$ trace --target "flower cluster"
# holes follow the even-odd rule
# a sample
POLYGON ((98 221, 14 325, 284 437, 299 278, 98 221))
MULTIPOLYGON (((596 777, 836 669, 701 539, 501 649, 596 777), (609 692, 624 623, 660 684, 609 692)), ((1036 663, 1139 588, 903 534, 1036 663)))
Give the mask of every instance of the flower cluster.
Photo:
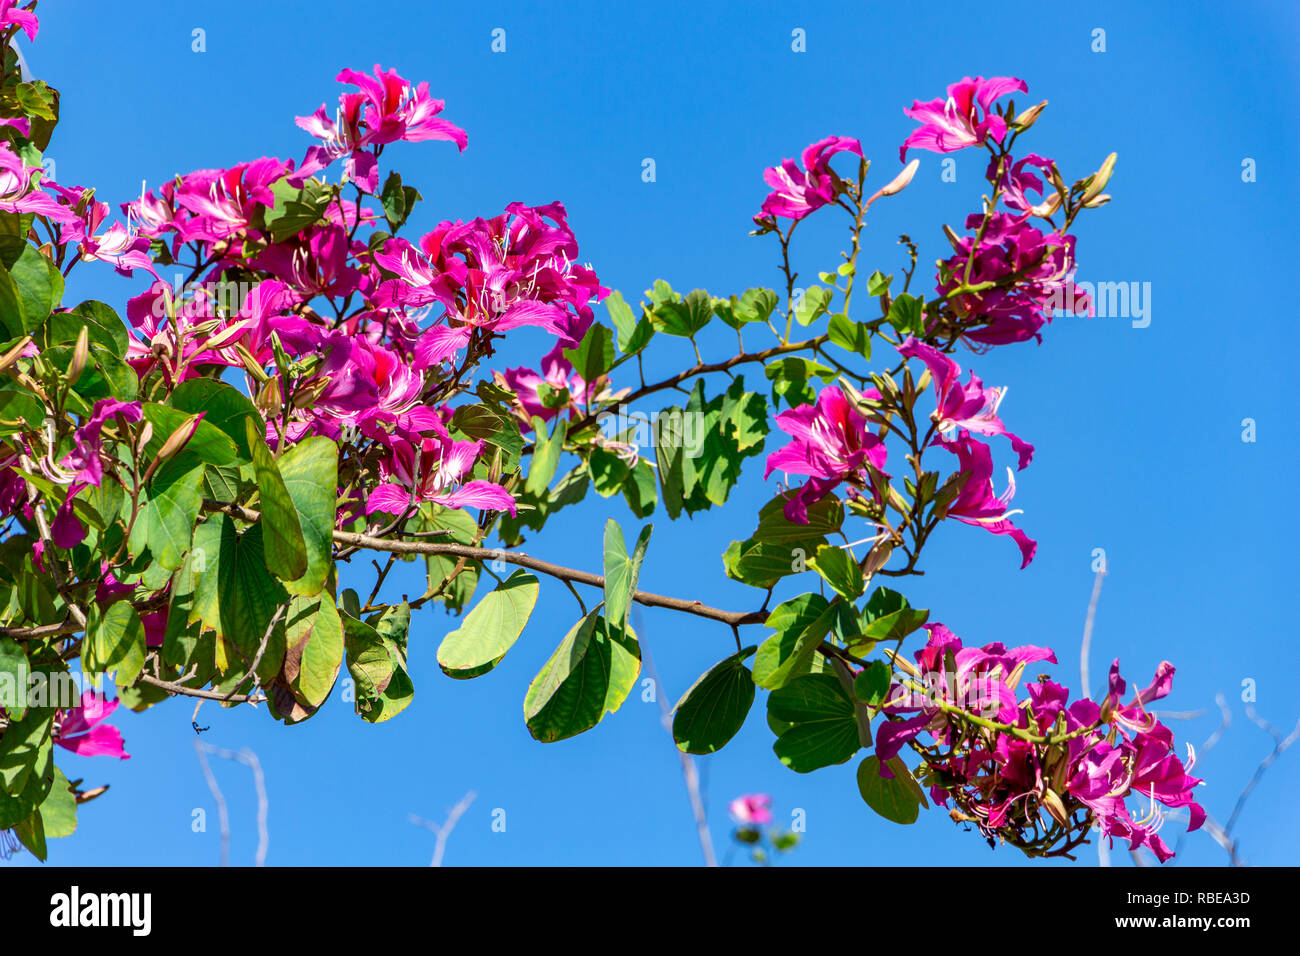
POLYGON ((1162 861, 1173 855, 1159 834, 1166 816, 1159 806, 1188 809, 1190 831, 1199 828, 1206 816, 1192 794, 1201 781, 1191 776, 1174 749, 1173 734, 1147 707, 1170 692, 1174 666, 1162 661, 1151 684, 1124 704, 1125 683, 1115 660, 1110 672, 1108 693, 1100 704, 1086 698, 1070 701, 1068 689, 1045 678, 1023 685, 1024 697, 1018 695, 1026 665, 1041 661, 1056 662, 1052 650, 1030 646, 1009 649, 998 643, 969 648, 943 624, 928 624, 929 638, 900 682, 894 684, 882 708, 888 719, 876 730, 876 748, 884 776, 891 774, 885 763, 909 743, 922 755, 931 783, 931 797, 942 806, 953 800, 953 818, 976 825, 982 833, 1039 855, 1066 854, 1084 840, 1094 822, 1104 839, 1126 838, 1132 848, 1147 847, 1162 861), (1139 803, 1136 814, 1126 801, 1139 803))

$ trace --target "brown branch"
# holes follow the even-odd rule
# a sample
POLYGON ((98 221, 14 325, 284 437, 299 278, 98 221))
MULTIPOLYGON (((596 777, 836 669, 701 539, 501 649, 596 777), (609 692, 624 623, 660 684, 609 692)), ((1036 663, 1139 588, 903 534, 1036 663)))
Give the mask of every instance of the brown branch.
MULTIPOLYGON (((483 561, 499 560, 562 580, 603 589, 605 584, 604 576, 566 567, 532 557, 524 553, 446 542, 394 540, 349 532, 335 531, 333 537, 335 543, 352 548, 411 555, 448 555, 483 561)), ((643 606, 664 608, 707 618, 734 626, 760 624, 768 619, 765 611, 727 611, 705 605, 700 602, 637 590, 632 599, 643 606)), ((260 513, 237 505, 204 500, 204 510, 222 513, 247 521, 260 520, 260 513)))

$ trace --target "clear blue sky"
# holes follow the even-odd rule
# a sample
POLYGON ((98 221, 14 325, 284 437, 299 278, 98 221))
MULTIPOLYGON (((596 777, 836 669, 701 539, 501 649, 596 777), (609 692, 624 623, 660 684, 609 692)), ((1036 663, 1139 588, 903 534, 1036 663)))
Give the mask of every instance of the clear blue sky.
MULTIPOLYGON (((25 49, 34 72, 62 91, 62 123, 49 151, 61 182, 93 185, 114 204, 175 173, 270 155, 299 158, 311 141, 292 120, 337 97, 336 71, 382 64, 429 85, 471 140, 463 156, 446 144, 404 145, 385 154, 426 197, 415 226, 500 211, 508 201, 565 201, 583 250, 606 284, 634 298, 657 277, 723 295, 778 281, 772 243, 745 236, 764 193, 761 170, 829 133, 861 137, 879 185, 898 168, 897 147, 912 126, 900 110, 966 74, 1021 76, 1051 106, 1027 141, 1077 179, 1117 150, 1112 204, 1079 228, 1080 279, 1152 283, 1151 325, 1135 330, 1127 319, 1058 320, 1040 345, 1007 346, 976 362, 985 383, 1010 386, 1003 418, 1038 449, 1015 498, 1039 556, 1022 572, 1010 542, 955 523, 940 534, 908 596, 971 643, 1054 644, 1062 660, 1054 675, 1073 689, 1094 548, 1104 548, 1110 564, 1097 622, 1093 675, 1119 655, 1127 677, 1144 685, 1162 657, 1179 667, 1170 708, 1212 712, 1174 727, 1199 746, 1217 724, 1212 695, 1227 694, 1234 724, 1201 766, 1203 803, 1221 821, 1271 741, 1245 718, 1242 679, 1256 680, 1259 712, 1286 730, 1298 716, 1294 477, 1297 473, 1294 301, 1279 288, 1295 274, 1292 214, 1297 207, 1297 13, 1293 3, 946 5, 937 16, 913 4, 511 4, 227 2, 201 11, 166 2, 79 2, 41 3, 41 38, 25 49), (807 30, 807 53, 790 51, 792 29, 807 30), (206 29, 206 53, 191 53, 191 29, 206 29), (490 52, 495 27, 507 30, 507 53, 490 52), (643 158, 656 159, 657 182, 641 181, 643 158), (1091 52, 1093 28, 1106 30, 1106 53, 1091 52), (1257 161, 1258 182, 1241 181, 1245 157, 1257 161), (1257 422, 1257 442, 1241 441, 1243 418, 1257 422)), ((433 837, 407 823, 410 812, 436 819, 468 789, 480 795, 450 841, 447 864, 694 864, 700 858, 675 751, 654 706, 635 696, 591 733, 553 746, 532 742, 521 719, 524 687, 576 617, 571 595, 547 581, 527 634, 491 675, 468 683, 443 678, 433 652, 452 622, 435 608, 417 614, 410 639, 416 702, 392 723, 368 726, 336 699, 304 727, 283 728, 258 711, 202 709, 209 744, 255 748, 268 772, 272 864, 375 865, 428 863, 433 837), (493 809, 506 810, 506 833, 491 831, 493 809)), ((118 715, 132 761, 61 757, 67 774, 113 790, 81 813, 80 833, 51 847, 55 864, 211 864, 218 859, 216 815, 194 755, 190 705, 178 700, 143 715, 118 715), (191 833, 191 811, 208 809, 208 833, 191 833)), ((877 819, 856 794, 853 763, 799 777, 776 761, 759 699, 743 732, 725 751, 701 762, 716 842, 726 844, 726 802, 740 792, 770 791, 779 817, 807 811, 801 864, 1024 864, 1016 850, 990 848, 934 810, 908 829, 877 819)), ((659 514, 641 586, 739 610, 758 593, 723 578, 720 554, 773 492, 755 459, 727 508, 671 524, 659 514)), ((939 157, 925 152, 915 183, 900 197, 877 205, 863 257, 869 269, 898 270, 897 234, 906 230, 922 243, 922 276, 946 247, 938 228, 977 208, 983 161, 958 153, 958 182, 940 182, 939 157)), ((1299 832, 1292 795, 1300 780, 1300 747, 1267 774, 1240 824, 1243 854, 1254 864, 1295 863, 1299 832)), ((656 610, 644 615, 642 635, 673 699, 733 645, 725 627, 656 610)), ((568 565, 598 570, 605 501, 594 497, 525 547, 568 565)), ((235 861, 251 861, 255 840, 252 781, 241 766, 215 762, 233 815, 235 861)), ((71 292, 121 303, 144 283, 80 268, 71 292)), ((808 227, 800 261, 807 275, 836 263, 841 234, 808 227)), ((1224 856, 1205 835, 1193 836, 1179 860, 1216 865, 1224 856)), ((525 329, 513 361, 539 354, 545 344, 525 329)), ((359 559, 343 583, 365 588, 371 576, 359 559)), ((413 566, 395 585, 418 594, 423 585, 413 566)), ((731 355, 721 334, 709 354, 731 355)))

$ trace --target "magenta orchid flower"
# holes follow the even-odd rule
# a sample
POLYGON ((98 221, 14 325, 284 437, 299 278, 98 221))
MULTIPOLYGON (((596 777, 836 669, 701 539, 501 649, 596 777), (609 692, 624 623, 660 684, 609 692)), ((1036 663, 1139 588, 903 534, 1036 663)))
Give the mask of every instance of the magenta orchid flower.
POLYGON ((124 749, 124 741, 119 729, 105 723, 119 705, 119 700, 109 700, 93 691, 84 691, 80 706, 59 712, 58 729, 54 743, 80 756, 109 756, 124 760, 130 758, 124 749))
MULTIPOLYGON (((978 322, 962 334, 971 341, 989 346, 1038 339, 1041 326, 1050 322, 1057 307, 1082 315, 1092 315, 1092 300, 1073 285, 1075 237, 1056 233, 1046 234, 1027 222, 1027 218, 999 212, 990 217, 971 268, 969 284, 1004 283, 977 293, 961 293, 952 299, 960 311, 978 322), (1006 284, 1010 276, 1017 276, 1014 283, 1006 284)), ((973 235, 959 239, 959 251, 941 266, 937 291, 946 296, 961 286, 974 242, 973 235)), ((965 224, 973 232, 979 229, 984 217, 972 214, 965 224)))
POLYGON ((107 422, 115 418, 125 422, 140 422, 142 415, 140 402, 123 402, 111 399, 103 399, 95 404, 90 417, 74 434, 74 448, 60 463, 60 471, 73 471, 65 499, 51 524, 51 538, 54 545, 64 549, 74 548, 86 537, 86 529, 74 515, 74 500, 79 492, 89 486, 100 487, 103 475, 101 431, 107 422))
POLYGON ((919 358, 930 371, 936 394, 936 409, 933 415, 938 433, 947 436, 958 428, 986 436, 1006 436, 1019 458, 1019 469, 1025 468, 1032 460, 1034 447, 1008 431, 998 415, 998 409, 1007 392, 1005 387, 986 388, 972 370, 968 384, 960 384, 961 367, 958 363, 937 349, 910 336, 898 349, 899 354, 907 358, 919 358))
POLYGON ((30 9, 17 6, 18 0, 0 0, 0 27, 19 26, 31 41, 35 41, 39 27, 39 22, 34 12, 30 9))
POLYGON ((807 146, 802 153, 802 167, 790 159, 783 160, 782 164, 764 171, 764 180, 773 190, 764 201, 756 220, 775 215, 798 221, 816 209, 833 202, 842 188, 842 182, 830 166, 830 160, 840 152, 850 152, 861 158, 863 154, 860 141, 847 137, 831 136, 807 146))
MULTIPOLYGON (((852 406, 839 386, 829 386, 821 390, 815 405, 803 405, 776 415, 777 426, 794 439, 790 444, 768 456, 765 478, 776 470, 809 477, 798 493, 790 498, 783 509, 788 521, 804 524, 808 523, 807 509, 846 481, 854 483, 850 496, 860 496, 860 488, 869 486, 866 468, 883 471, 886 460, 886 448, 880 437, 868 429, 866 421, 852 406)), ((873 390, 865 394, 869 397, 879 397, 873 390)))
POLYGON ((1015 91, 1027 93, 1027 86, 1022 80, 1011 77, 974 78, 964 77, 961 81, 948 86, 948 96, 925 103, 915 100, 912 109, 904 109, 905 115, 923 124, 911 133, 900 148, 900 160, 905 160, 908 148, 920 148, 943 153, 951 152, 982 143, 989 138, 1000 144, 1008 130, 1005 119, 990 109, 994 101, 1002 95, 1015 91))
POLYGON ((440 421, 435 419, 431 424, 433 436, 414 442, 399 438, 392 441, 390 458, 381 464, 381 475, 386 481, 371 493, 366 503, 366 513, 404 514, 413 504, 426 501, 457 509, 469 507, 508 512, 513 516, 516 510, 514 497, 500 485, 482 479, 466 480, 483 449, 483 441, 458 441, 452 439, 440 421))
POLYGON ((991 452, 987 445, 971 438, 968 432, 961 430, 955 439, 936 438, 934 443, 956 455, 959 463, 958 470, 967 476, 957 496, 947 508, 946 516, 983 529, 997 535, 1008 535, 1017 543, 1022 556, 1022 569, 1032 561, 1038 544, 1014 525, 1010 518, 1021 512, 1007 508, 1015 493, 1015 481, 1011 468, 1007 469, 1009 487, 1000 495, 994 494, 992 478, 993 469, 991 452))
POLYGON ((227 240, 248 227, 258 211, 274 207, 276 200, 271 186, 293 170, 293 160, 283 162, 274 158, 265 157, 254 161, 242 163, 225 170, 196 170, 182 178, 174 193, 175 203, 191 213, 193 217, 185 222, 184 239, 214 242, 227 240))
POLYGON ((731 801, 728 806, 729 813, 735 822, 743 826, 758 826, 771 824, 774 818, 771 810, 772 800, 769 794, 760 793, 742 795, 731 801))
POLYGON ((593 387, 573 371, 572 364, 563 356, 563 345, 556 345, 540 362, 540 372, 521 367, 509 368, 496 376, 500 385, 513 393, 522 413, 521 429, 529 430, 533 416, 549 423, 561 410, 543 405, 540 390, 544 385, 557 392, 568 391, 568 407, 580 409, 599 397, 597 393, 603 390, 604 378, 593 387))
POLYGON ((1001 189, 1002 200, 1008 208, 1025 215, 1033 213, 1036 208, 1043 212, 1047 209, 1032 201, 1028 194, 1032 192, 1037 193, 1041 203, 1044 190, 1044 182, 1025 167, 1034 167, 1047 174, 1051 169, 1052 161, 1034 154, 1029 154, 1013 163, 1007 159, 1008 164, 999 180, 997 180, 998 158, 992 157, 985 177, 992 181, 997 181, 1001 189))
POLYGON ((322 145, 311 147, 293 180, 299 186, 304 179, 346 155, 345 175, 368 193, 375 193, 378 184, 376 154, 367 150, 396 141, 450 140, 463 152, 467 144, 465 130, 437 117, 444 107, 444 101, 429 97, 427 82, 414 87, 393 70, 385 72, 376 64, 373 77, 350 69, 341 70, 335 80, 360 87, 360 92, 341 94, 335 118, 331 119, 324 104, 312 115, 296 117, 297 125, 313 136, 324 141, 322 145))
POLYGON ((63 222, 69 221, 73 218, 70 210, 53 197, 41 191, 36 177, 44 174, 41 167, 30 167, 5 144, 0 144, 0 210, 19 214, 32 213, 63 222))

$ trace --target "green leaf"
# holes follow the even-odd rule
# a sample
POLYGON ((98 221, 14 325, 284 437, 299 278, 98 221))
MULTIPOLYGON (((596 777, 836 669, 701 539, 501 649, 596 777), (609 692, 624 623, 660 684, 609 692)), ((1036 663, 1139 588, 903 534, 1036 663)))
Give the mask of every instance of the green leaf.
POLYGON ((833 295, 831 290, 818 286, 812 286, 800 297, 795 314, 796 321, 803 326, 808 326, 820 316, 826 312, 833 295))
POLYGON ((262 435, 257 433, 252 422, 246 419, 245 424, 258 486, 262 518, 261 525, 264 529, 266 568, 284 581, 296 581, 306 574, 308 567, 306 546, 302 527, 297 511, 276 463, 262 435))
POLYGON ((380 196, 386 219, 392 232, 398 230, 406 221, 416 202, 424 198, 414 187, 403 186, 401 176, 397 171, 393 171, 388 176, 382 189, 380 196))
POLYGON ((205 469, 203 462, 188 450, 163 464, 155 473, 148 484, 147 497, 131 531, 130 546, 132 554, 138 557, 149 551, 161 566, 169 570, 179 570, 190 547, 195 524, 202 505, 202 485, 205 469))
POLYGON ((336 516, 336 498, 338 483, 338 446, 325 436, 313 436, 299 442, 288 449, 277 462, 279 473, 298 517, 306 553, 306 569, 300 577, 285 580, 285 588, 292 594, 314 596, 323 589, 333 566, 333 534, 336 516))
POLYGON ((643 350, 655 333, 653 322, 643 313, 638 317, 624 300, 621 292, 615 290, 604 301, 617 333, 617 342, 619 350, 628 356, 643 350))
POLYGON ((275 207, 265 212, 265 222, 270 232, 272 242, 278 243, 295 236, 324 217, 333 195, 333 190, 324 184, 311 179, 300 189, 295 189, 283 179, 271 186, 275 199, 275 207))
POLYGON ((900 336, 911 335, 923 335, 925 331, 922 313, 923 301, 907 293, 903 293, 891 301, 888 317, 889 322, 893 326, 900 336))
POLYGON ((810 383, 810 378, 820 378, 823 383, 830 383, 838 376, 835 370, 813 360, 798 356, 788 356, 768 363, 764 370, 765 375, 773 384, 772 400, 774 406, 779 407, 779 399, 783 397, 791 408, 803 404, 812 404, 816 398, 816 391, 810 383))
POLYGON ((609 497, 619 492, 631 474, 631 466, 615 452, 607 448, 597 446, 591 449, 588 459, 588 468, 593 486, 598 493, 604 497, 609 497))
POLYGON ((802 773, 846 762, 860 749, 859 729, 852 699, 846 694, 839 679, 832 674, 821 673, 802 676, 769 695, 768 704, 769 723, 775 723, 783 727, 773 748, 781 762, 793 770, 802 773))
POLYGON ((809 671, 818 647, 830 631, 836 612, 836 605, 831 604, 818 594, 808 593, 784 602, 771 612, 765 625, 776 632, 762 643, 758 650, 754 666, 754 682, 759 686, 771 689, 780 688, 809 671))
POLYGON ((892 779, 880 776, 881 765, 878 757, 873 754, 866 757, 858 767, 857 780, 860 793, 866 804, 883 817, 893 822, 905 825, 915 823, 919 816, 919 811, 924 802, 924 796, 915 780, 900 758, 896 756, 887 761, 886 765, 894 775, 892 779))
POLYGON ((901 640, 925 624, 928 618, 929 610, 912 608, 904 596, 888 588, 878 587, 872 594, 861 615, 861 631, 859 635, 844 635, 851 645, 883 641, 897 642, 901 640))
POLYGON ((263 541, 264 523, 253 524, 241 533, 237 531, 231 518, 219 514, 210 517, 196 529, 193 545, 194 592, 189 620, 200 622, 234 644, 251 659, 258 649, 278 606, 287 602, 288 595, 283 586, 269 572, 263 541))
POLYGON ((265 423, 252 402, 236 388, 222 381, 205 378, 194 378, 181 383, 170 395, 170 406, 188 414, 204 412, 203 423, 219 430, 234 442, 238 460, 245 462, 252 461, 252 450, 245 421, 250 420, 258 436, 265 435, 265 423))
POLYGON ((690 293, 683 299, 676 297, 657 300, 650 318, 656 329, 675 336, 692 338, 714 317, 712 299, 705 290, 697 289, 690 293))
POLYGON ((20 719, 26 714, 26 709, 30 676, 30 668, 25 650, 19 643, 7 637, 0 637, 0 707, 15 719, 20 719))
POLYGON ((830 544, 826 544, 819 547, 814 555, 807 562, 837 593, 850 600, 854 600, 862 594, 864 589, 864 578, 862 570, 851 551, 830 544))
POLYGON ((6 435, 25 430, 36 430, 40 428, 45 416, 45 407, 35 396, 23 390, 16 388, 0 386, 0 435, 6 435))
POLYGON ((734 328, 739 328, 746 323, 767 321, 779 302, 778 297, 773 290, 762 288, 751 288, 738 298, 734 296, 730 297, 731 308, 722 314, 723 319, 734 328))
POLYGON ((851 352, 858 354, 867 359, 871 358, 871 330, 869 326, 855 321, 841 312, 831 316, 828 325, 829 338, 831 342, 851 352))
POLYGON ((146 653, 146 640, 142 624, 136 611, 128 601, 117 601, 102 611, 93 603, 87 616, 86 636, 82 648, 82 667, 87 673, 98 674, 116 670, 116 683, 121 686, 130 686, 142 671, 146 653))
POLYGON ((745 662, 757 649, 751 645, 718 663, 697 680, 676 705, 672 727, 674 739, 679 749, 691 754, 708 754, 720 749, 733 738, 743 725, 756 693, 753 678, 745 662))
POLYGON ((805 570, 807 558, 826 542, 826 536, 838 531, 844 519, 844 509, 838 499, 827 497, 807 508, 808 524, 790 522, 784 515, 784 505, 796 492, 792 491, 778 495, 761 510, 759 524, 753 535, 747 540, 733 542, 723 557, 727 576, 746 584, 765 589, 771 587, 784 577, 805 570))
POLYGON ((64 287, 64 281, 59 269, 34 246, 27 245, 9 270, 22 308, 20 321, 23 326, 23 331, 32 332, 41 326, 61 300, 64 287))
POLYGON ((614 363, 616 355, 612 333, 608 328, 598 323, 593 323, 577 348, 564 350, 564 356, 571 364, 576 374, 589 383, 595 382, 609 371, 614 363))
MULTIPOLYGON (((195 456, 203 462, 215 466, 232 465, 237 459, 237 450, 234 442, 216 426, 208 422, 204 416, 193 428, 193 433, 183 447, 184 451, 195 456)), ((143 418, 153 425, 153 434, 146 448, 146 455, 155 457, 169 437, 178 429, 191 424, 193 416, 204 410, 189 412, 158 403, 147 402, 142 405, 143 418)))
POLYGON ((533 459, 525 483, 525 493, 540 495, 546 491, 557 469, 567 432, 567 422, 562 419, 556 419, 552 433, 547 438, 545 422, 541 418, 533 416, 532 423, 536 440, 534 447, 533 459))
POLYGON ((874 707, 878 707, 886 700, 891 684, 891 669, 884 661, 876 660, 870 662, 854 679, 853 688, 854 696, 860 701, 874 707))
POLYGON ((486 595, 466 616, 461 626, 444 637, 437 650, 437 660, 443 672, 453 677, 478 676, 496 666, 520 636, 535 606, 540 587, 537 577, 522 570, 517 570, 494 590, 486 595))
POLYGON ((506 458, 505 465, 509 469, 519 458, 523 448, 523 439, 518 425, 512 417, 485 404, 472 404, 459 407, 453 416, 452 424, 470 438, 484 441, 502 450, 506 458))
POLYGON ((103 346, 119 358, 125 357, 130 339, 128 330, 114 309, 100 301, 87 299, 67 311, 52 313, 45 323, 50 345, 74 344, 82 327, 87 327, 89 342, 103 346))
POLYGON ((653 526, 647 524, 640 532, 633 554, 628 555, 622 530, 616 521, 610 517, 605 525, 603 565, 604 570, 605 618, 619 632, 626 627, 627 618, 636 588, 640 570, 648 545, 653 526))
POLYGON ((285 624, 285 654, 282 674, 303 711, 300 715, 294 708, 287 708, 293 723, 309 717, 324 703, 333 687, 341 670, 345 649, 342 621, 330 594, 320 594, 314 597, 295 596, 291 602, 285 624))
MULTIPOLYGON (((26 237, 35 217, 31 213, 21 215, 6 211, 0 211, 0 263, 6 270, 12 268, 29 244, 26 237)), ((2 334, 4 339, 14 338, 21 334, 21 328, 10 328, 6 313, 0 313, 0 327, 5 330, 2 334)))
POLYGON ((387 721, 404 710, 413 701, 414 689, 407 671, 406 642, 411 610, 407 604, 391 606, 369 622, 363 622, 355 617, 356 594, 350 590, 344 592, 341 615, 344 627, 348 669, 356 684, 356 707, 363 719, 373 723, 387 721))
POLYGON ((67 778, 56 766, 52 785, 47 797, 40 807, 40 813, 46 837, 51 839, 71 836, 77 828, 77 802, 67 778))
POLYGON ((622 488, 626 502, 635 516, 642 519, 649 517, 654 512, 658 499, 654 469, 642 458, 631 471, 622 488))
POLYGON ((868 295, 876 298, 888 290, 892 281, 892 275, 886 276, 877 270, 870 275, 867 281, 867 289, 868 295))
POLYGON ((605 714, 617 710, 635 683, 640 667, 640 648, 630 627, 620 635, 610 635, 598 611, 592 611, 573 627, 530 684, 524 702, 524 714, 530 734, 539 741, 552 742, 574 736, 595 726, 605 714))

